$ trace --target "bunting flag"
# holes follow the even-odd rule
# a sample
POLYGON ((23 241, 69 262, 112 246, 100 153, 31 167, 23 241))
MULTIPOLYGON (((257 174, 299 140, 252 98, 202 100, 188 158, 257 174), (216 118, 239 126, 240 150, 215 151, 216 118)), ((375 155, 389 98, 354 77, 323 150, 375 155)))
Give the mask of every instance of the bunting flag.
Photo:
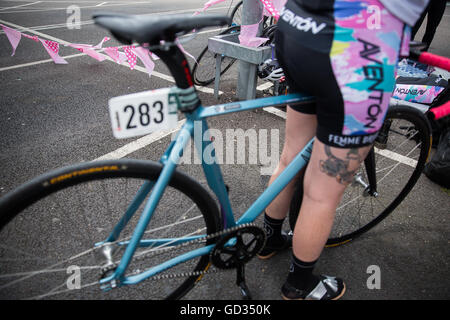
POLYGON ((279 11, 280 11, 287 1, 288 0, 260 0, 262 3, 265 9, 269 14, 267 14, 265 15, 270 15, 274 17, 274 18, 278 20, 280 15, 279 11))
POLYGON ((1 26, 7 37, 13 49, 11 56, 14 56, 16 49, 20 41, 21 37, 21 32, 15 30, 1 24, 1 26))
POLYGON ((127 59, 124 53, 117 51, 120 49, 117 47, 109 47, 104 49, 104 52, 116 62, 116 63, 121 64, 125 61, 127 60, 127 59))
POLYGON ((85 53, 95 59, 101 62, 105 60, 106 58, 102 55, 95 51, 94 49, 101 49, 103 45, 104 42, 110 40, 110 38, 108 37, 104 37, 102 41, 98 44, 95 46, 84 44, 69 44, 68 46, 72 47, 76 49, 81 52, 85 53))
POLYGON ((32 36, 25 34, 21 34, 25 37, 33 40, 36 42, 39 42, 39 38, 36 36, 32 36))
POLYGON ((97 52, 93 49, 94 47, 90 45, 78 44, 69 44, 68 46, 72 47, 83 53, 85 53, 95 59, 99 61, 102 61, 106 59, 105 57, 97 52))
POLYGON ((112 38, 106 37, 104 37, 100 43, 93 47, 93 48, 97 49, 101 49, 103 45, 103 43, 110 40, 112 38))
POLYGON ((133 46, 132 51, 132 52, 141 60, 145 67, 150 77, 155 67, 155 66, 154 62, 151 60, 150 56, 149 52, 150 53, 148 49, 141 47, 134 48, 133 46))
MULTIPOLYGON (((71 43, 64 45, 73 48, 99 61, 104 61, 107 57, 96 50, 101 49, 116 63, 121 64, 127 60, 132 71, 136 66, 138 57, 141 60, 150 76, 154 69, 155 65, 152 59, 156 60, 160 59, 156 55, 151 53, 148 49, 141 47, 127 46, 123 47, 123 52, 119 51, 119 47, 112 47, 102 48, 104 43, 110 40, 110 37, 105 37, 96 45, 71 43)), ((60 44, 58 42, 39 38, 38 36, 31 36, 0 24, 6 35, 13 49, 12 55, 14 55, 22 35, 27 38, 42 44, 54 62, 58 64, 67 64, 67 61, 60 56, 59 55, 60 44)))
POLYGON ((194 13, 194 15, 197 15, 204 12, 210 7, 214 5, 222 2, 226 0, 210 0, 205 3, 203 8, 200 10, 194 13))
POLYGON ((258 47, 262 44, 269 40, 268 38, 264 38, 258 37, 256 36, 258 32, 259 27, 259 23, 255 23, 257 24, 249 25, 242 25, 239 37, 240 44, 251 47, 258 47))
POLYGON ((60 57, 58 53, 59 51, 59 43, 53 41, 40 39, 39 40, 43 45, 46 50, 49 54, 50 56, 56 64, 67 64, 67 61, 60 57))
POLYGON ((125 46, 123 48, 129 64, 131 70, 133 70, 136 65, 137 61, 137 57, 132 50, 135 47, 133 46, 125 46))

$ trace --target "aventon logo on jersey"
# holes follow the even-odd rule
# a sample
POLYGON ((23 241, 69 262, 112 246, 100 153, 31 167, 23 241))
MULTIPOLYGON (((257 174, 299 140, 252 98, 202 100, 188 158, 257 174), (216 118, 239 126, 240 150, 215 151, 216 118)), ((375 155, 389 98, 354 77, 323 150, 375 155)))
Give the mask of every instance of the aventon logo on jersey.
POLYGON ((312 19, 311 17, 305 18, 301 17, 297 15, 289 9, 283 8, 280 15, 282 19, 288 23, 293 27, 297 28, 298 30, 307 32, 310 31, 314 34, 316 34, 326 27, 326 23, 322 23, 319 25, 317 25, 317 22, 313 20, 312 19))
POLYGON ((402 94, 418 95, 422 95, 426 93, 428 89, 424 89, 410 88, 410 86, 402 86, 398 85, 395 90, 395 93, 402 94))
POLYGON ((360 57, 365 59, 376 63, 376 65, 363 66, 363 71, 365 80, 371 80, 375 82, 369 86, 368 90, 370 93, 369 99, 373 100, 373 102, 367 109, 367 114, 366 119, 367 121, 364 126, 367 128, 376 128, 372 125, 378 120, 378 117, 384 113, 381 107, 383 104, 383 88, 377 86, 384 82, 383 64, 372 56, 380 53, 380 47, 377 45, 358 38, 357 40, 363 44, 363 50, 359 52, 360 57))

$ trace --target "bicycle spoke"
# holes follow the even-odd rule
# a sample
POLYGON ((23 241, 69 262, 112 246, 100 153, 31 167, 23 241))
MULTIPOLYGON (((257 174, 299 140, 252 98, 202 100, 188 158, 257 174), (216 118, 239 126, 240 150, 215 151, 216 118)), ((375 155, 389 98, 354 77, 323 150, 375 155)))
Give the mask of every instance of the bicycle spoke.
MULTIPOLYGON (((19 279, 17 279, 11 282, 4 285, 0 286, 0 290, 8 287, 19 282, 23 281, 40 274, 51 272, 52 269, 68 262, 76 259, 86 254, 92 253, 91 252, 95 249, 90 249, 83 252, 81 253, 71 257, 67 259, 52 265, 40 270, 36 271, 27 272, 25 276, 19 279)), ((64 271, 67 271, 67 268, 65 268, 64 271)))

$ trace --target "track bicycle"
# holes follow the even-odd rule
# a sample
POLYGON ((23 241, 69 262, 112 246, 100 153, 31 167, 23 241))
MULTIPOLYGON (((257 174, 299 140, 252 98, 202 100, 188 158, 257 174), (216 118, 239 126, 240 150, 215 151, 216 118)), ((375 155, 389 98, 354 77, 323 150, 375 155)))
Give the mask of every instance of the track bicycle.
MULTIPOLYGON (((292 105, 313 102, 315 98, 301 93, 221 104, 208 107, 202 106, 195 89, 187 60, 174 41, 178 35, 202 28, 229 24, 229 18, 224 16, 200 16, 180 15, 143 17, 113 13, 99 13, 94 16, 95 23, 107 29, 119 40, 128 44, 136 42, 148 47, 167 65, 176 82, 176 86, 110 99, 109 106, 113 132, 116 137, 136 136, 151 130, 167 129, 178 123, 178 113, 184 116, 181 128, 158 161, 126 159, 89 162, 69 166, 46 173, 20 186, 0 199, 0 299, 178 299, 183 297, 207 274, 229 269, 236 269, 236 282, 245 298, 252 297, 245 281, 245 265, 265 244, 265 232, 253 222, 308 162, 313 142, 309 142, 284 171, 237 220, 220 167, 215 161, 214 143, 209 139, 207 118, 272 106, 292 105), (191 137, 198 152, 206 180, 207 188, 176 167, 191 137), (201 130, 203 139, 198 139, 195 130, 201 130)), ((361 224, 363 211, 354 206, 365 199, 386 203, 377 211, 373 210, 370 219, 382 219, 403 199, 416 181, 430 150, 430 127, 422 112, 398 107, 388 111, 387 120, 400 121, 399 132, 389 130, 386 145, 380 152, 374 149, 364 162, 361 175, 354 175, 354 186, 358 193, 351 193, 352 199, 344 196, 346 216, 336 221, 331 244, 345 243, 357 231, 367 231, 373 224, 361 224), (413 172, 406 183, 390 176, 394 170, 405 165, 413 166, 413 172)), ((434 56, 425 55, 431 63, 437 62, 434 56)), ((449 113, 448 104, 444 112, 449 113)))

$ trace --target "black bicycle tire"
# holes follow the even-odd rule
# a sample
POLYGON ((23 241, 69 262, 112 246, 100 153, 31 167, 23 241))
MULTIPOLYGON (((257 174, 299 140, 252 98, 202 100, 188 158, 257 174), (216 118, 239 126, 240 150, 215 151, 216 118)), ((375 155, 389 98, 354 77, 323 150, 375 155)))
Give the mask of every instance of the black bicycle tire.
MULTIPOLYGON (((53 193, 66 188, 85 182, 110 178, 141 178, 147 180, 153 180, 158 177, 162 169, 162 165, 156 162, 130 159, 120 159, 83 163, 69 166, 46 173, 20 186, 0 199, 0 230, 17 215, 27 207, 53 193), (50 183, 59 177, 71 177, 60 180, 56 183, 50 183), (83 174, 72 174, 76 172, 83 172, 83 174)), ((207 190, 195 180, 176 169, 168 185, 184 194, 196 204, 202 213, 208 234, 214 233, 221 230, 221 221, 216 203, 207 190)), ((202 277, 197 275, 189 277, 165 299, 169 300, 182 298, 185 294, 189 292, 202 277)), ((209 255, 203 255, 193 271, 205 271, 210 267, 209 255)), ((211 244, 208 240, 205 245, 211 244)))
MULTIPOLYGON (((195 85, 202 86, 206 86, 212 83, 215 79, 215 61, 209 66, 212 71, 213 77, 208 79, 198 79, 198 69, 201 62, 203 58, 209 51, 207 45, 202 51, 196 60, 193 67, 192 71, 193 81, 195 85)), ((224 35, 228 33, 235 32, 240 32, 240 26, 231 26, 225 30, 218 34, 220 35, 224 35)), ((222 69, 220 75, 222 76, 234 63, 237 59, 230 58, 230 61, 226 67, 222 69)))
POLYGON ((233 9, 231 15, 230 14, 231 21, 232 22, 228 25, 231 26, 233 25, 233 21, 236 14, 236 13, 243 4, 243 1, 239 1, 233 9))
MULTIPOLYGON (((403 188, 389 205, 375 218, 360 228, 350 233, 337 237, 328 239, 326 245, 329 246, 337 246, 349 242, 373 228, 395 210, 400 203, 404 200, 417 182, 423 170, 430 153, 431 145, 431 128, 429 123, 421 112, 410 107, 399 106, 389 107, 386 119, 394 118, 405 119, 412 122, 419 129, 422 145, 420 155, 417 161, 417 165, 407 182, 403 188)), ((289 225, 293 231, 297 218, 303 193, 302 182, 302 176, 301 174, 296 184, 296 190, 289 209, 289 225)))

